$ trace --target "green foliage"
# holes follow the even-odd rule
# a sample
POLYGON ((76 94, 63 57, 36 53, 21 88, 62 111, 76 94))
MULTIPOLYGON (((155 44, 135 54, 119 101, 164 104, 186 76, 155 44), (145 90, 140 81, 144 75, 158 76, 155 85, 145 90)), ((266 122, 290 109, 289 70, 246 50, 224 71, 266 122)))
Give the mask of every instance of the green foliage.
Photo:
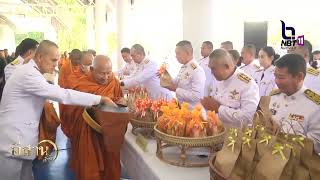
POLYGON ((57 2, 61 5, 68 5, 72 6, 72 8, 68 8, 64 10, 64 14, 60 16, 58 16, 62 19, 67 19, 69 20, 67 26, 67 28, 64 28, 58 29, 57 36, 57 41, 61 52, 66 51, 71 51, 71 50, 76 48, 81 50, 86 49, 87 49, 87 44, 86 23, 86 13, 84 8, 80 6, 76 0, 57 0, 57 2))
POLYGON ((28 38, 34 39, 39 42, 41 42, 44 38, 44 33, 42 32, 30 32, 26 34, 15 34, 15 41, 17 45, 20 44, 20 43, 23 39, 28 38))

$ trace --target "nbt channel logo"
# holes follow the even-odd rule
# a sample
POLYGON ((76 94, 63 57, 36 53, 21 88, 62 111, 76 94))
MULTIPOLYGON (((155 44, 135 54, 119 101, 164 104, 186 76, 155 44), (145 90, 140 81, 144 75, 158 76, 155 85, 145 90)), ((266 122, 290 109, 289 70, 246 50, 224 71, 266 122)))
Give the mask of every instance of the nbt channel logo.
POLYGON ((284 21, 280 20, 282 25, 282 35, 281 48, 283 49, 287 49, 291 47, 293 47, 297 45, 300 46, 304 46, 304 35, 301 35, 297 37, 297 40, 296 37, 295 29, 292 27, 286 26, 284 21), (291 35, 287 35, 288 32, 291 35))

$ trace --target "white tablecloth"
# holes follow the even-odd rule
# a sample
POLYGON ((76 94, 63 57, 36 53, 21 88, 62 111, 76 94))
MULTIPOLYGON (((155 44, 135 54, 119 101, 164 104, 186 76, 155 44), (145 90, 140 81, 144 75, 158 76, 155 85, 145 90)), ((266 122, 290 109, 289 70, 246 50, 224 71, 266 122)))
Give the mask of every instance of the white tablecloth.
POLYGON ((127 170, 130 177, 135 180, 210 180, 209 167, 199 168, 187 168, 179 167, 167 164, 159 160, 156 156, 156 140, 149 140, 146 153, 136 144, 136 137, 131 132, 132 127, 130 123, 128 126, 128 130, 125 136, 125 141, 123 146, 121 150, 121 160, 124 166, 127 170))

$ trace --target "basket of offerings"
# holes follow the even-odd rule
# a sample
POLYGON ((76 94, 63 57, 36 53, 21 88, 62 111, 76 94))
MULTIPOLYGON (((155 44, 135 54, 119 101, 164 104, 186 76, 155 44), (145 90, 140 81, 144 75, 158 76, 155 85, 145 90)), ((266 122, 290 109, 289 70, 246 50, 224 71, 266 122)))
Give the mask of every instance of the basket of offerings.
POLYGON ((174 103, 171 102, 161 107, 162 115, 158 119, 157 123, 154 128, 154 131, 157 142, 157 157, 161 160, 172 165, 186 167, 204 167, 208 166, 208 154, 215 152, 221 148, 224 137, 225 129, 215 113, 210 111, 208 113, 206 121, 202 118, 202 113, 201 106, 196 106, 191 112, 188 108, 188 103, 183 103, 180 108, 174 103))
POLYGON ((147 133, 147 136, 152 136, 153 132, 153 127, 155 126, 157 118, 158 118, 161 113, 160 111, 160 107, 168 102, 163 99, 163 98, 156 100, 152 100, 148 97, 147 92, 144 90, 139 92, 135 91, 128 97, 128 102, 130 105, 130 110, 133 114, 133 118, 131 118, 130 122, 132 126, 132 133, 135 135, 139 134, 137 133, 142 133, 143 135, 147 133))
POLYGON ((320 157, 314 150, 314 145, 312 140, 308 138, 308 134, 299 133, 297 132, 291 133, 283 131, 281 125, 278 125, 272 120, 271 115, 259 111, 255 114, 253 126, 242 128, 230 128, 226 133, 223 148, 212 156, 211 157, 209 162, 210 166, 210 180, 223 180, 227 179, 234 180, 252 180, 256 179, 271 180, 307 180, 320 179, 320 157))

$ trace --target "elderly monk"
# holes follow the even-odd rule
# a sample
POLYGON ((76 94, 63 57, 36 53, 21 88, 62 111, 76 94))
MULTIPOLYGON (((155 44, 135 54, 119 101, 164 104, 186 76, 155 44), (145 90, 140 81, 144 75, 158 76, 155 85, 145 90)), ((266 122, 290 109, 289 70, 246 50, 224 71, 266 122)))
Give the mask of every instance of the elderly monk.
MULTIPOLYGON (((106 152, 103 141, 103 137, 86 123, 82 116, 84 109, 83 107, 75 107, 72 113, 72 122, 69 127, 65 128, 68 132, 71 144, 72 155, 71 160, 71 167, 75 172, 77 180, 119 180, 121 167, 120 164, 120 152, 114 153, 106 152)), ((93 67, 90 68, 90 72, 80 78, 74 89, 84 92, 107 96, 113 100, 116 101, 123 97, 119 82, 112 73, 112 64, 110 59, 107 56, 97 55, 94 60, 93 67)))

